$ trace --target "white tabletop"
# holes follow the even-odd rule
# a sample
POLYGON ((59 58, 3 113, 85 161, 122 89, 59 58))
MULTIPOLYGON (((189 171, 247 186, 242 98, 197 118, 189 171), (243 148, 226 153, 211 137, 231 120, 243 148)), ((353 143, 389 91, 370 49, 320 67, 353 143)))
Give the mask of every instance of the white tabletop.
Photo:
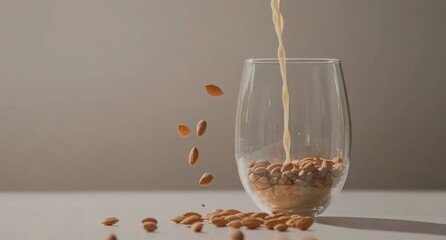
MULTIPOLYGON (((195 239, 228 239, 228 229, 206 224, 201 234, 194 233, 183 225, 174 224, 169 219, 186 211, 208 212, 216 208, 233 208, 245 211, 257 210, 247 195, 241 191, 214 191, 204 190, 195 192, 189 191, 157 192, 92 192, 12 193, 6 192, 0 193, 0 239, 11 240, 18 239, 22 240, 81 239, 104 239, 108 233, 115 233, 120 240, 157 239, 182 240, 195 239), (142 228, 140 220, 149 216, 159 219, 158 231, 154 233, 146 233, 142 228), (101 225, 101 220, 108 216, 116 216, 121 220, 116 226, 108 227, 101 225), (206 206, 202 207, 203 202, 206 206)), ((323 240, 350 239, 417 239, 446 239, 446 192, 343 191, 323 215, 319 217, 309 231, 292 230, 282 233, 266 230, 242 230, 245 234, 245 239, 266 239, 270 240, 281 239, 299 239, 304 236, 311 235, 323 240)))

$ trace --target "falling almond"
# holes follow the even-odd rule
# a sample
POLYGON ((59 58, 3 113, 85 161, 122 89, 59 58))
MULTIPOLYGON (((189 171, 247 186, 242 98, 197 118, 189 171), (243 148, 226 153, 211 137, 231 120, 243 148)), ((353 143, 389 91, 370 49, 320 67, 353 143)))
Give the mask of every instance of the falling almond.
POLYGON ((177 128, 178 132, 181 137, 185 137, 189 136, 190 132, 190 128, 187 126, 183 124, 178 124, 177 128))
POLYGON ((208 94, 209 95, 214 97, 218 97, 223 95, 224 94, 221 88, 217 86, 212 84, 209 84, 205 86, 205 89, 208 94))
POLYGON ((199 184, 202 186, 206 186, 210 185, 213 180, 213 178, 212 174, 208 173, 204 173, 200 179, 199 184))
POLYGON ((205 134, 207 127, 207 122, 204 120, 200 120, 197 125, 197 127, 196 132, 197 136, 201 136, 205 134))
POLYGON ((198 161, 199 153, 198 149, 195 147, 193 147, 190 152, 189 157, 189 165, 191 166, 193 165, 198 161))
POLYGON ((103 224, 107 226, 111 226, 117 223, 118 221, 119 223, 119 219, 115 217, 108 217, 106 218, 102 221, 102 225, 103 224))

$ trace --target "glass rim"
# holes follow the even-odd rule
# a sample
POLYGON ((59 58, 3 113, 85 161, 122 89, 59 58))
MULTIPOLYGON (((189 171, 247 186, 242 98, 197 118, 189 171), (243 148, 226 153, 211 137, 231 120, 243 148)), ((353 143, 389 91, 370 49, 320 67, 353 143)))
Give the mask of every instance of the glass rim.
MULTIPOLYGON (((332 58, 285 58, 287 64, 291 63, 294 64, 309 64, 307 63, 316 64, 339 63, 341 63, 340 59, 332 58)), ((246 58, 245 63, 254 64, 263 64, 274 63, 278 64, 279 62, 279 58, 260 58, 258 59, 247 59, 246 58)))

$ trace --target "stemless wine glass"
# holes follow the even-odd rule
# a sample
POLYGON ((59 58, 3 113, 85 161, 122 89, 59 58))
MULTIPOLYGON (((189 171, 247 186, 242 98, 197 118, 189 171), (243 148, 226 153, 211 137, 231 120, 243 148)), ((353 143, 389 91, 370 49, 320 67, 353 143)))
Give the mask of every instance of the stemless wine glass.
POLYGON ((290 162, 285 162, 286 155, 283 145, 284 117, 284 106, 282 100, 282 81, 278 59, 250 59, 245 61, 243 76, 240 88, 237 111, 235 148, 237 165, 242 183, 246 191, 261 210, 267 212, 277 211, 312 216, 318 215, 326 209, 336 194, 340 192, 348 173, 351 139, 350 118, 347 97, 339 59, 286 59, 289 96, 289 127, 291 138, 290 162))

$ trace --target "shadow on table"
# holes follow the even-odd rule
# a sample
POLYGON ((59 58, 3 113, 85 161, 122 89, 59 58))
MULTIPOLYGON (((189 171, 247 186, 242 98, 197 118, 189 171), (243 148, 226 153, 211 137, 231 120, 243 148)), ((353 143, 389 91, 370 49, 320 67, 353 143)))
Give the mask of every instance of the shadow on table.
POLYGON ((316 218, 316 222, 320 224, 342 227, 356 229, 372 230, 387 231, 402 232, 411 233, 430 234, 437 235, 446 235, 446 224, 433 223, 427 222, 405 220, 391 219, 372 218, 352 217, 337 217, 324 216, 316 218))

